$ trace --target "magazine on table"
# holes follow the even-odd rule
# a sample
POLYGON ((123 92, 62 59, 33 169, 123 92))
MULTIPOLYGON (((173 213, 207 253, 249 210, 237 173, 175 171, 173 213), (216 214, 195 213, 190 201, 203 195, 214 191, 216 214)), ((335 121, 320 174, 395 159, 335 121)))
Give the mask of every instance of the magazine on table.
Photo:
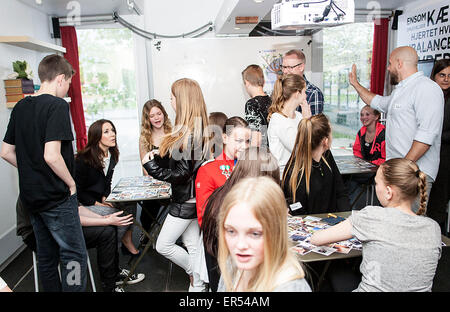
POLYGON ((293 216, 288 216, 288 229, 289 239, 293 242, 294 246, 292 248, 295 252, 302 256, 312 252, 326 256, 328 256, 334 253, 348 254, 352 249, 357 250, 362 250, 362 243, 354 237, 348 240, 322 246, 316 246, 310 243, 311 236, 317 231, 326 229, 333 226, 322 220, 326 220, 326 218, 320 218, 312 216, 303 217, 293 216))
POLYGON ((150 176, 139 176, 137 177, 130 177, 122 178, 113 189, 106 201, 112 202, 119 201, 136 201, 143 200, 156 199, 169 198, 171 195, 171 188, 170 183, 165 182, 157 180, 150 176))

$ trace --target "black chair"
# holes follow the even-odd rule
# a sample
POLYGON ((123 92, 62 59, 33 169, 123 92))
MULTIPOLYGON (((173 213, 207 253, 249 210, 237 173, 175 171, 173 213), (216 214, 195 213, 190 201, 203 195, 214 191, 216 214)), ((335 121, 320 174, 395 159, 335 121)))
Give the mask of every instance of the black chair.
POLYGON ((442 252, 441 257, 438 263, 433 283, 432 292, 450 292, 450 278, 449 280, 450 272, 450 246, 442 247, 442 252))

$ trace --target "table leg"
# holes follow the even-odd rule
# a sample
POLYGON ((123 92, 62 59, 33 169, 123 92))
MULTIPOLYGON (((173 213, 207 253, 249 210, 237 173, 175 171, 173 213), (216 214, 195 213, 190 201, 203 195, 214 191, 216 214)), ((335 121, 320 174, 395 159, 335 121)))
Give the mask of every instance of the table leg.
POLYGON ((321 290, 320 289, 320 287, 323 281, 331 263, 331 261, 329 260, 327 261, 326 262, 322 272, 317 285, 317 291, 321 290))
MULTIPOLYGON (((364 188, 361 189, 361 190, 352 204, 351 204, 350 209, 351 211, 358 200, 362 195, 364 192, 364 188)), ((367 199, 366 200, 367 202, 367 199)))
MULTIPOLYGON (((150 244, 147 244, 139 257, 134 262, 127 277, 124 280, 124 286, 127 285, 127 282, 134 273, 137 267, 137 266, 143 258, 150 246, 150 244)), ((135 218, 134 222, 141 230, 149 239, 151 238, 147 231, 136 221, 136 219, 135 218)), ((131 258, 130 261, 131 262, 133 258, 131 258)))

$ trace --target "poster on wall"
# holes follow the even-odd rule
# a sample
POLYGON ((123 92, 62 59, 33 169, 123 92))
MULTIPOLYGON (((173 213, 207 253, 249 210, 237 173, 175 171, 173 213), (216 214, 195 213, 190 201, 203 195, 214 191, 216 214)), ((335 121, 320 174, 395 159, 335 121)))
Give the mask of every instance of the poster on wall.
POLYGON ((420 60, 450 58, 450 7, 447 0, 443 1, 436 1, 429 5, 418 8, 405 11, 399 16, 398 25, 398 36, 397 42, 398 46, 412 46, 417 52, 420 60))

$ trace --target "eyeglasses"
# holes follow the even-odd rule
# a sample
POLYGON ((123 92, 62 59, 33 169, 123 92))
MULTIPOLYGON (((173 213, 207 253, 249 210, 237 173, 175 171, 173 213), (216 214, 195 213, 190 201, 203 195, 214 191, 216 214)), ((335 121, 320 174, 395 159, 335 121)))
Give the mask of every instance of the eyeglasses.
POLYGON ((297 67, 302 64, 304 63, 301 63, 303 62, 299 63, 293 66, 286 66, 282 65, 280 66, 282 70, 286 69, 287 70, 291 70, 297 67))
POLYGON ((450 78, 450 74, 441 73, 437 74, 439 75, 439 78, 444 79, 447 77, 449 80, 450 78))

